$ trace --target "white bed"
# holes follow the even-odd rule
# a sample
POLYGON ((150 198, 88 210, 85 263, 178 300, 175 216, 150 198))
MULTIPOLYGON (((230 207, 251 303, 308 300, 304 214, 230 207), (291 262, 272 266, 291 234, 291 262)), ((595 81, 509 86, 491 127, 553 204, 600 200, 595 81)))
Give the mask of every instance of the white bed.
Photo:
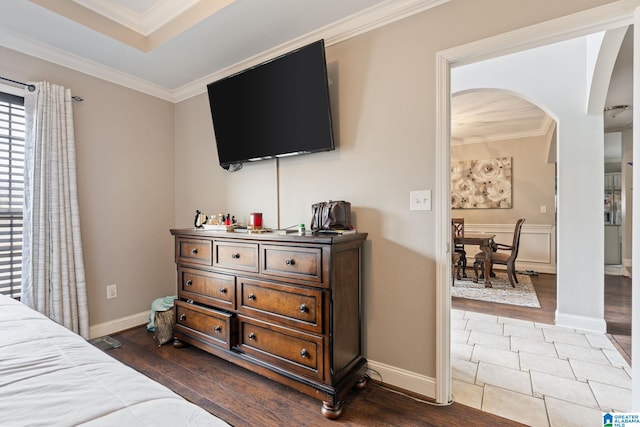
POLYGON ((0 294, 0 425, 5 426, 69 425, 150 426, 176 425, 227 426, 226 423, 179 396, 167 388, 119 362, 70 331, 17 301, 0 294))

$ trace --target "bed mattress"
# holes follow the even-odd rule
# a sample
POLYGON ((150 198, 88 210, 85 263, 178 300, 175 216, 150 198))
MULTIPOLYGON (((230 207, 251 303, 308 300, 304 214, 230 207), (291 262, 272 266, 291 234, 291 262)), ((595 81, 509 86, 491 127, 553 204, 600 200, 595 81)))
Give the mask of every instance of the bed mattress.
POLYGON ((99 426, 165 426, 228 426, 225 422, 186 400, 162 385, 114 359, 79 336, 13 299, 0 294, 0 426, 63 426, 76 425, 99 426))

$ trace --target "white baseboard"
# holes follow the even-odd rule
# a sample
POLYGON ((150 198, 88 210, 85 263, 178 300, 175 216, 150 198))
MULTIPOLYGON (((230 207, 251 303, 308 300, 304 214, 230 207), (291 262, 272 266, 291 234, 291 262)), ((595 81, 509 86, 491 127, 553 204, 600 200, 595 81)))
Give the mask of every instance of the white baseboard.
POLYGON ((619 276, 623 275, 623 266, 621 265, 605 265, 604 268, 604 274, 607 275, 612 275, 619 276))
POLYGON ((374 361, 368 360, 368 365, 370 370, 369 375, 372 379, 377 380, 384 384, 388 384, 398 388, 412 392, 435 400, 436 380, 433 378, 374 361))
POLYGON ((100 324, 90 326, 90 337, 91 339, 107 335, 118 332, 145 324, 149 322, 150 311, 146 311, 100 324))
POLYGON ((598 333, 606 333, 606 321, 602 318, 597 318, 566 314, 559 313, 556 309, 555 318, 555 324, 558 326, 576 329, 598 333))
POLYGON ((622 267, 623 265, 622 271, 622 275, 626 277, 632 277, 632 259, 627 258, 623 258, 622 261, 622 267))

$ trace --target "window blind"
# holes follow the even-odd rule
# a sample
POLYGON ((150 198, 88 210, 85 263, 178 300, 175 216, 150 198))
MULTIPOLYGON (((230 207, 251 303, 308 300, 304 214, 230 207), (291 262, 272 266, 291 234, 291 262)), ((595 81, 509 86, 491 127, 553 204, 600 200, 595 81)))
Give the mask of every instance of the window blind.
POLYGON ((24 98, 0 92, 0 293, 19 299, 21 294, 22 231, 23 227, 24 171, 24 147, 25 127, 24 98))

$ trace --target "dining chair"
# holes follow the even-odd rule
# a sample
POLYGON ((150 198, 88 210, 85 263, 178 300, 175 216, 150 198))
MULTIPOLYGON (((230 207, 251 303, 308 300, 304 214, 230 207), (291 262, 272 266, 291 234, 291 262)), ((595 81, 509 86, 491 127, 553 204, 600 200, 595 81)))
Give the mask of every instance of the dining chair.
MULTIPOLYGON (((462 257, 460 253, 454 250, 451 250, 452 260, 451 259, 452 265, 452 286, 455 286, 455 281, 456 279, 460 280, 461 278, 460 274, 460 270, 462 263, 462 257)), ((456 231, 454 224, 452 222, 451 233, 451 240, 452 248, 454 243, 454 238, 456 231)))
MULTIPOLYGON (((492 246, 493 252, 489 261, 491 262, 491 270, 493 273, 493 264, 504 265, 507 267, 507 273, 510 283, 514 288, 516 283, 518 283, 515 267, 515 262, 518 254, 522 224, 525 222, 525 218, 520 218, 516 223, 514 231, 512 245, 507 245, 498 243, 494 243, 492 246)), ((478 271, 479 267, 482 270, 486 261, 486 256, 484 252, 479 252, 474 257, 474 264, 473 264, 476 281, 479 276, 478 271)))
MULTIPOLYGON (((461 256, 461 261, 462 277, 467 277, 466 272, 467 263, 465 247, 464 243, 454 243, 454 251, 459 253, 461 256)), ((464 218, 452 218, 452 222, 455 232, 455 236, 460 237, 464 237, 464 218)))

